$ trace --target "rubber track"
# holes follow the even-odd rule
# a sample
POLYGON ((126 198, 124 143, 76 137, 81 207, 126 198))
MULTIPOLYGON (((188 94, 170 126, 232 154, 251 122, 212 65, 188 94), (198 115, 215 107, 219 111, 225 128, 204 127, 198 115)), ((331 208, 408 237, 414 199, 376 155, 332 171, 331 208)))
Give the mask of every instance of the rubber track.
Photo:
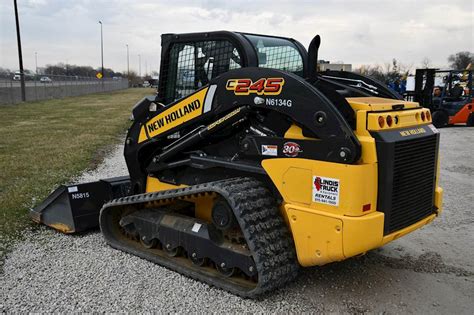
POLYGON ((164 266, 190 277, 207 283, 243 297, 254 297, 282 286, 296 277, 299 266, 297 262, 293 241, 283 220, 273 197, 261 182, 251 178, 235 178, 233 179, 212 182, 191 186, 184 188, 137 195, 115 199, 105 204, 101 210, 100 219, 101 230, 107 242, 113 247, 136 255, 164 266), (153 255, 148 252, 131 247, 115 239, 109 228, 106 213, 126 207, 141 209, 140 204, 146 204, 151 201, 163 199, 173 199, 188 195, 198 195, 207 192, 215 192, 224 197, 232 208, 246 240, 255 262, 258 273, 258 282, 253 289, 244 288, 218 277, 213 277, 182 265, 174 263, 172 258, 165 259, 157 255, 153 255))

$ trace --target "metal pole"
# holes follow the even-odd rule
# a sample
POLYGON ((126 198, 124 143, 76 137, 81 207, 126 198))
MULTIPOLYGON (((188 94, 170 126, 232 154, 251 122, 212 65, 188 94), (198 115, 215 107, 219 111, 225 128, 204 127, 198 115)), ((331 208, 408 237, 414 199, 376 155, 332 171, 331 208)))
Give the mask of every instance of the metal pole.
POLYGON ((35 52, 35 73, 34 82, 35 96, 35 100, 38 101, 38 94, 37 87, 38 73, 37 56, 37 52, 35 52))
POLYGON ((8 90, 10 91, 11 103, 14 104, 15 104, 14 95, 12 94, 14 94, 13 90, 14 92, 13 87, 13 82, 14 81, 10 80, 10 88, 8 90))
POLYGON ((100 26, 101 30, 101 72, 103 78, 104 76, 104 72, 103 55, 103 26, 101 21, 99 21, 100 26))
POLYGON ((21 42, 20 33, 19 19, 18 14, 17 2, 18 1, 14 0, 14 7, 15 13, 16 27, 17 37, 18 51, 20 72, 21 86, 21 98, 23 102, 26 101, 26 95, 25 82, 23 65, 22 54, 21 42))
POLYGON ((128 44, 126 44, 127 52, 127 77, 129 78, 130 73, 129 70, 129 48, 128 44))
POLYGON ((37 79, 35 76, 34 81, 34 86, 35 94, 35 98, 36 102, 38 100, 37 87, 37 79))
POLYGON ((139 60, 139 76, 141 79, 141 56, 142 55, 138 54, 139 60))

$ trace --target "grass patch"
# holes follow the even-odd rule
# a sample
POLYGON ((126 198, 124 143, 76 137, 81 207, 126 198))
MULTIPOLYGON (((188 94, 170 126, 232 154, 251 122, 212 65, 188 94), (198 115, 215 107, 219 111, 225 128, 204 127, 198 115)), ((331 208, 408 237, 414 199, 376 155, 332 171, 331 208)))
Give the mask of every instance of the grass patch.
POLYGON ((0 106, 0 237, 0 244, 2 238, 14 236, 30 222, 27 216, 28 209, 41 201, 58 185, 66 182, 86 169, 93 167, 99 161, 98 154, 104 147, 117 143, 121 135, 130 124, 129 118, 133 105, 144 96, 153 94, 153 89, 130 89, 120 91, 14 105, 0 106))

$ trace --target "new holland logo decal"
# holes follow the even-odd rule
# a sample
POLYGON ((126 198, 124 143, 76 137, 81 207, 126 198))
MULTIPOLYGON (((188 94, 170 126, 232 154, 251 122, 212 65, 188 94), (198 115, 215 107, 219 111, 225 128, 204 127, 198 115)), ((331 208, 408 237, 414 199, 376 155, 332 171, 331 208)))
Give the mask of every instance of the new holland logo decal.
POLYGON ((177 103, 169 106, 163 111, 148 121, 141 129, 139 138, 139 142, 145 141, 148 138, 152 138, 172 129, 177 126, 199 116, 203 113, 203 109, 208 88, 206 88, 177 103))
POLYGON ((166 115, 162 115, 151 123, 147 124, 148 132, 152 133, 167 125, 168 125, 177 120, 183 118, 187 115, 201 108, 201 102, 197 99, 188 104, 177 108, 177 109, 166 115))
POLYGON ((403 137, 415 135, 422 134, 426 133, 426 130, 424 128, 420 127, 420 128, 411 129, 407 130, 399 131, 400 135, 403 137))

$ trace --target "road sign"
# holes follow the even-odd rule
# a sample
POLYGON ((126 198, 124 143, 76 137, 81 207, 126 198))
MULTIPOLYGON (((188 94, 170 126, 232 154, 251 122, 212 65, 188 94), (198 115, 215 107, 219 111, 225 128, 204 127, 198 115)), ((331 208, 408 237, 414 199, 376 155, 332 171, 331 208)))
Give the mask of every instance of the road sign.
POLYGON ((102 73, 100 72, 99 71, 96 75, 97 78, 100 79, 103 77, 102 73))

